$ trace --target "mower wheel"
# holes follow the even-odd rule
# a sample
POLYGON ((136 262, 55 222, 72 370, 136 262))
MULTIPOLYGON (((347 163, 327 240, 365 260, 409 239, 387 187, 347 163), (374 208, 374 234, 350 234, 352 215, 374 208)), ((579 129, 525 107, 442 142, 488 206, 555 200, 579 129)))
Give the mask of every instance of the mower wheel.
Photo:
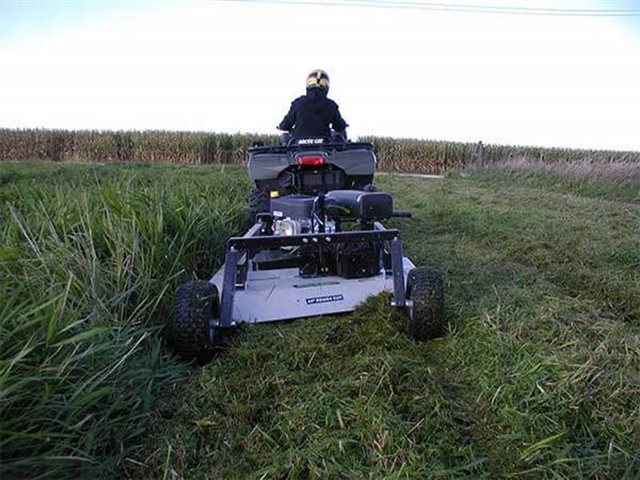
POLYGON ((270 210, 270 198, 268 192, 260 189, 252 189, 249 194, 248 202, 249 208, 249 212, 251 221, 255 223, 257 220, 257 215, 261 213, 268 213, 270 210))
POLYGON ((445 277, 439 270, 425 267, 419 267, 411 270, 408 275, 407 286, 407 311, 409 318, 409 329, 412 336, 417 340, 425 340, 435 338, 444 334, 446 329, 444 296, 445 292, 445 277))
POLYGON ((207 281, 197 280, 192 280, 179 286, 176 292, 174 307, 174 317, 168 327, 167 332, 168 340, 177 354, 185 360, 195 360, 201 365, 210 361, 213 356, 215 345, 219 339, 219 333, 218 329, 210 325, 211 320, 218 316, 219 300, 218 289, 207 281))

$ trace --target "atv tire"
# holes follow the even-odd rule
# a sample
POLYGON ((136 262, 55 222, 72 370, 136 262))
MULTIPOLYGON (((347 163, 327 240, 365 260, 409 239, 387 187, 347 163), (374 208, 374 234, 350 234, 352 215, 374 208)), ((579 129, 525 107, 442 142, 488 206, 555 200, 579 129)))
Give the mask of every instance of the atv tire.
POLYGON ((425 267, 411 269, 408 275, 407 286, 407 311, 409 318, 409 332, 415 340, 427 340, 442 336, 446 330, 444 293, 445 295, 445 282, 444 275, 438 270, 425 267))
POLYGON ((249 195, 248 202, 250 219, 254 224, 257 220, 258 214, 263 213, 270 213, 270 198, 268 192, 260 189, 252 189, 249 195))
POLYGON ((207 281, 193 280, 179 286, 176 292, 174 307, 174 317, 168 326, 167 339, 177 354, 187 361, 196 360, 198 364, 203 365, 211 360, 215 350, 215 346, 219 339, 219 332, 217 328, 210 325, 211 320, 218 316, 219 302, 218 289, 207 281))

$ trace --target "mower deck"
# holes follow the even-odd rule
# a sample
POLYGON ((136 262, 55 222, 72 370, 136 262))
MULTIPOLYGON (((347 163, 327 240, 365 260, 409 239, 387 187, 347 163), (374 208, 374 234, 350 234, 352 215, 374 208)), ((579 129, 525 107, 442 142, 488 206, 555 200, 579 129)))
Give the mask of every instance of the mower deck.
MULTIPOLYGON (((368 297, 385 291, 394 292, 394 280, 393 275, 382 270, 380 274, 372 277, 356 279, 347 279, 336 276, 327 276, 308 278, 300 277, 298 268, 276 269, 278 270, 249 271, 243 288, 237 288, 234 295, 232 318, 233 323, 259 323, 353 311, 368 297)), ((224 267, 209 280, 222 292, 224 285, 224 267)), ((416 266, 405 256, 402 263, 405 283, 409 271, 416 266)))

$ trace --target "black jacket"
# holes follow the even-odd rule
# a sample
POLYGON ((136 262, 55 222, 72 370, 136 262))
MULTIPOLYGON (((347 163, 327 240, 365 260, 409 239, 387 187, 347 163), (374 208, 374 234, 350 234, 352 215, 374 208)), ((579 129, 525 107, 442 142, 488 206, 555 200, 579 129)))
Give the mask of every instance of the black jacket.
POLYGON ((291 131, 295 138, 321 137, 326 138, 330 138, 331 134, 330 126, 336 131, 342 131, 348 126, 340 114, 338 106, 334 101, 326 97, 326 93, 320 89, 309 89, 306 95, 300 97, 294 100, 289 111, 278 127, 280 130, 291 131))

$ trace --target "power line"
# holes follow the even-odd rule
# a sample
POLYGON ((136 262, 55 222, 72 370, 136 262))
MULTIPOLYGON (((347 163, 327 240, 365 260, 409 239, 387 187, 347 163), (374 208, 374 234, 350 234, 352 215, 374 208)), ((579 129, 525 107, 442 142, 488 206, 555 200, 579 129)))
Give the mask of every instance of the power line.
POLYGON ((434 2, 383 1, 369 0, 291 0, 226 0, 230 1, 239 1, 247 3, 263 3, 322 6, 345 6, 371 8, 406 9, 458 12, 467 13, 487 13, 529 15, 562 16, 640 16, 640 9, 568 9, 546 8, 509 7, 482 5, 438 3, 434 2))
POLYGON ((344 4, 353 3, 370 4, 368 3, 418 7, 444 8, 451 9, 464 9, 483 10, 494 12, 520 12, 550 14, 640 14, 640 9, 584 9, 572 8, 538 7, 506 6, 480 5, 474 4, 454 3, 428 2, 393 0, 382 1, 378 0, 363 1, 357 0, 344 0, 344 4))
POLYGON ((432 2, 403 1, 355 0, 219 0, 217 1, 248 3, 279 4, 286 5, 329 6, 371 8, 436 11, 448 12, 517 15, 550 16, 598 17, 617 17, 640 16, 640 9, 575 9, 559 8, 503 6, 432 2))
MULTIPOLYGON (((457 3, 452 3, 415 1, 397 0, 388 0, 384 1, 378 0, 370 0, 366 2, 363 0, 350 0, 360 3, 379 3, 396 4, 418 6, 427 6, 451 8, 472 8, 494 10, 510 10, 538 12, 536 11, 566 13, 599 13, 616 12, 625 13, 639 11, 636 9, 582 9, 578 8, 534 7, 512 6, 499 6, 457 3)), ((342 0, 346 3, 352 3, 348 0, 342 0)))

